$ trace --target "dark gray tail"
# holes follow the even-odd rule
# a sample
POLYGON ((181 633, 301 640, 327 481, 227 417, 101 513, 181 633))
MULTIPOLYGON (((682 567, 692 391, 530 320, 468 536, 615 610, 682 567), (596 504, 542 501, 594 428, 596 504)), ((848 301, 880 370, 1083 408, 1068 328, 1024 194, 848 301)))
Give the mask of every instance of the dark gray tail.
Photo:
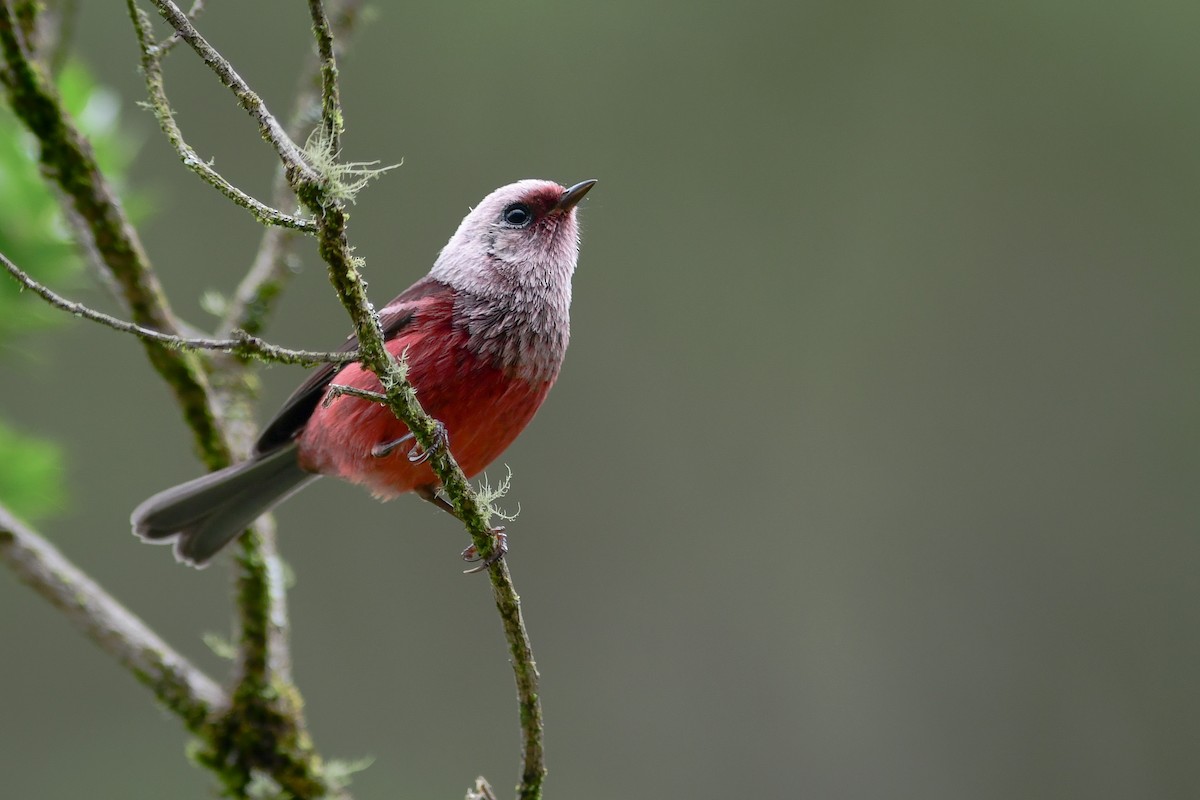
POLYGON ((174 543, 177 560, 199 567, 204 566, 222 547, 235 538, 257 518, 319 476, 304 471, 297 461, 296 446, 292 444, 269 453, 209 474, 158 493, 140 504, 130 515, 134 533, 145 541, 158 544, 174 543))

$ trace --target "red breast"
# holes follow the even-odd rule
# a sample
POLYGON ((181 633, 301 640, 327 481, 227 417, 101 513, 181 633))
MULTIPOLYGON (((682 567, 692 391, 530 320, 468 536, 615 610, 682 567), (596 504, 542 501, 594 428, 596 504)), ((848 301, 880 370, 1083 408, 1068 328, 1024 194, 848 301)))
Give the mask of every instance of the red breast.
MULTIPOLYGON (((450 449, 467 475, 474 476, 496 459, 532 419, 554 382, 554 378, 533 382, 479 354, 464 327, 455 323, 455 292, 447 291, 423 299, 414 320, 386 344, 393 355, 407 357, 411 381, 425 410, 448 430, 450 449)), ((299 438, 299 461, 305 469, 367 486, 377 497, 386 498, 424 486, 435 486, 438 482, 428 464, 412 464, 407 457, 410 447, 400 447, 381 459, 370 454, 374 446, 401 438, 409 431, 386 406, 343 394, 328 405, 317 405, 299 438)), ((331 383, 380 392, 378 378, 355 363, 342 368, 331 383)))

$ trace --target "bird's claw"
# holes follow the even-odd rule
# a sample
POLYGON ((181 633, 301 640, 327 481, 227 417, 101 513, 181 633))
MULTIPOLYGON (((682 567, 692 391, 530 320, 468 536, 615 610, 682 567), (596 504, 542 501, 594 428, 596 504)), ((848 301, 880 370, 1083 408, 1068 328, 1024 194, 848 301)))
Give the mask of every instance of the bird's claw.
POLYGON ((406 456, 411 464, 420 464, 425 462, 435 453, 445 448, 448 444, 448 433, 444 424, 434 419, 435 430, 433 444, 431 448, 427 450, 423 450, 419 445, 413 447, 406 456))
MULTIPOLYGON (((435 430, 433 447, 427 451, 423 450, 419 445, 414 445, 407 454, 408 461, 413 464, 420 464, 425 462, 436 452, 446 447, 448 443, 448 433, 443 423, 434 420, 435 430)), ((415 439, 414 435, 410 432, 396 439, 376 444, 371 450, 371 455, 376 458, 383 458, 389 456, 400 446, 415 439)))
POLYGON ((472 574, 485 571, 505 557, 508 551, 506 527, 498 526, 490 529, 490 533, 494 539, 490 554, 485 558, 480 554, 478 548, 473 544, 464 550, 461 555, 464 561, 470 562, 483 561, 479 565, 464 571, 464 574, 472 574))
POLYGON ((409 433, 404 436, 390 441, 379 443, 372 447, 371 451, 371 455, 376 458, 382 458, 388 456, 398 447, 406 442, 414 439, 413 433, 409 433))

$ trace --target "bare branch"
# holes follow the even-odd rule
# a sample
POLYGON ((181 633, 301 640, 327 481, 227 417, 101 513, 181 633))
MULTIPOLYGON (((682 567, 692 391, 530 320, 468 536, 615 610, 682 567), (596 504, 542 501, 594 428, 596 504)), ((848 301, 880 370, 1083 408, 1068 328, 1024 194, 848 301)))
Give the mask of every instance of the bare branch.
POLYGON ((0 264, 22 284, 40 296, 53 306, 69 313, 94 321, 118 331, 130 333, 144 339, 180 349, 220 351, 277 363, 311 366, 326 363, 347 363, 357 360, 357 353, 318 352, 291 350, 273 345, 255 336, 244 334, 225 339, 186 338, 153 330, 121 320, 77 302, 67 300, 38 282, 0 253, 0 264))
MULTIPOLYGON (((259 526, 242 535, 238 557, 237 606, 239 625, 239 676, 230 713, 223 717, 200 760, 220 777, 230 795, 242 796, 258 771, 269 773, 278 785, 295 797, 321 796, 335 790, 322 775, 321 764, 305 731, 300 695, 289 678, 282 570, 269 528, 259 526)), ((310 184, 323 180, 259 98, 216 50, 207 43, 177 6, 167 0, 155 0, 160 13, 235 94, 240 105, 258 121, 261 135, 273 145, 281 160, 289 185, 310 184)), ((239 389, 235 374, 230 380, 220 379, 222 393, 227 392, 238 406, 244 406, 248 399, 244 386, 239 389)))
MULTIPOLYGON (((157 49, 164 55, 176 46, 182 40, 178 33, 171 33, 161 44, 157 45, 157 49)), ((189 20, 194 23, 205 9, 205 0, 194 0, 186 15, 189 20)))
POLYGON ((230 703, 219 686, 158 637, 140 620, 70 562, 52 545, 0 505, 0 557, 27 584, 61 610, 90 639, 134 673, 138 679, 152 689, 160 701, 184 720, 189 729, 197 732, 230 703))

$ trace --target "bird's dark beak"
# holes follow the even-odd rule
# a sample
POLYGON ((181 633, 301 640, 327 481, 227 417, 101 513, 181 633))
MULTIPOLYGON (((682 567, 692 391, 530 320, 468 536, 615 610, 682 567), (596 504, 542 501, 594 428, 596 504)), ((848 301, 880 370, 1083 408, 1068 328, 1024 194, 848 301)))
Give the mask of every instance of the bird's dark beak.
POLYGON ((597 179, 589 179, 576 184, 565 190, 553 210, 561 213, 568 211, 576 206, 597 182, 597 179))

